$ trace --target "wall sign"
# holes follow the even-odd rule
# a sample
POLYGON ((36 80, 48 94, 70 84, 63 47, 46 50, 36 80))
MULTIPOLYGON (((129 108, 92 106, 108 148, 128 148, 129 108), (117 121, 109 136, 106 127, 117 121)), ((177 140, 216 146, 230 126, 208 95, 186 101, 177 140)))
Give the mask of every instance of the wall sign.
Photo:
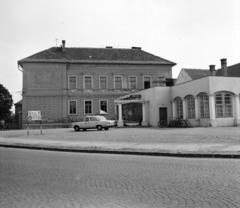
POLYGON ((41 111, 28 111, 28 119, 29 121, 33 121, 42 120, 41 111))

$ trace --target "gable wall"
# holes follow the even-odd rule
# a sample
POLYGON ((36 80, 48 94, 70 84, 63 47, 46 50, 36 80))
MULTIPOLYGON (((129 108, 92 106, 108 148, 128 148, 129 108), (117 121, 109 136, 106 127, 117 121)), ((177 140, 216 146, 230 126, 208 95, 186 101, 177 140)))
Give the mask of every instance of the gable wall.
POLYGON ((182 69, 177 79, 175 84, 178 85, 176 84, 180 84, 186 82, 193 80, 192 79, 186 72, 184 69, 182 69))

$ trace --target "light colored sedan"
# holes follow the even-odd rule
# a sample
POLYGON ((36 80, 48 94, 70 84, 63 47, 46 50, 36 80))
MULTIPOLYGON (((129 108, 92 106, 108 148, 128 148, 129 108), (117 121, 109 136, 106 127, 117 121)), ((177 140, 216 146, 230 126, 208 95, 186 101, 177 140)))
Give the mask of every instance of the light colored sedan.
POLYGON ((116 126, 117 125, 117 121, 115 120, 108 120, 110 128, 111 127, 116 126))
POLYGON ((80 131, 82 129, 84 131, 86 131, 88 129, 94 129, 101 130, 103 129, 108 130, 110 125, 107 119, 103 116, 86 116, 84 119, 84 121, 76 122, 72 123, 72 127, 73 127, 75 131, 80 131))

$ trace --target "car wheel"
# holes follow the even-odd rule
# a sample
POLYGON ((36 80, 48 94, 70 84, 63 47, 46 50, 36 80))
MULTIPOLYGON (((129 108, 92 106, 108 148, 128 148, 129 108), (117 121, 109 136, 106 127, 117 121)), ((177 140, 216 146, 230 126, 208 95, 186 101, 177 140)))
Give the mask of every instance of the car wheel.
POLYGON ((102 130, 102 126, 100 125, 98 125, 97 128, 97 130, 100 130, 98 131, 102 130))
POLYGON ((79 126, 74 126, 74 130, 76 131, 80 131, 80 130, 79 126))
POLYGON ((88 129, 83 129, 83 131, 86 131, 88 129))
POLYGON ((106 130, 107 130, 110 128, 108 127, 103 128, 106 130))

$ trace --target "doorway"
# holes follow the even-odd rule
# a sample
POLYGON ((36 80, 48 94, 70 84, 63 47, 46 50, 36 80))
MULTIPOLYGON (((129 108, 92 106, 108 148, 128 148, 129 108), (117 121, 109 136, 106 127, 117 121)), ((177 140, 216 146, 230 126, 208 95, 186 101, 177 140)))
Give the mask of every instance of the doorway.
POLYGON ((167 126, 168 122, 167 107, 160 107, 159 110, 159 126, 167 126))

